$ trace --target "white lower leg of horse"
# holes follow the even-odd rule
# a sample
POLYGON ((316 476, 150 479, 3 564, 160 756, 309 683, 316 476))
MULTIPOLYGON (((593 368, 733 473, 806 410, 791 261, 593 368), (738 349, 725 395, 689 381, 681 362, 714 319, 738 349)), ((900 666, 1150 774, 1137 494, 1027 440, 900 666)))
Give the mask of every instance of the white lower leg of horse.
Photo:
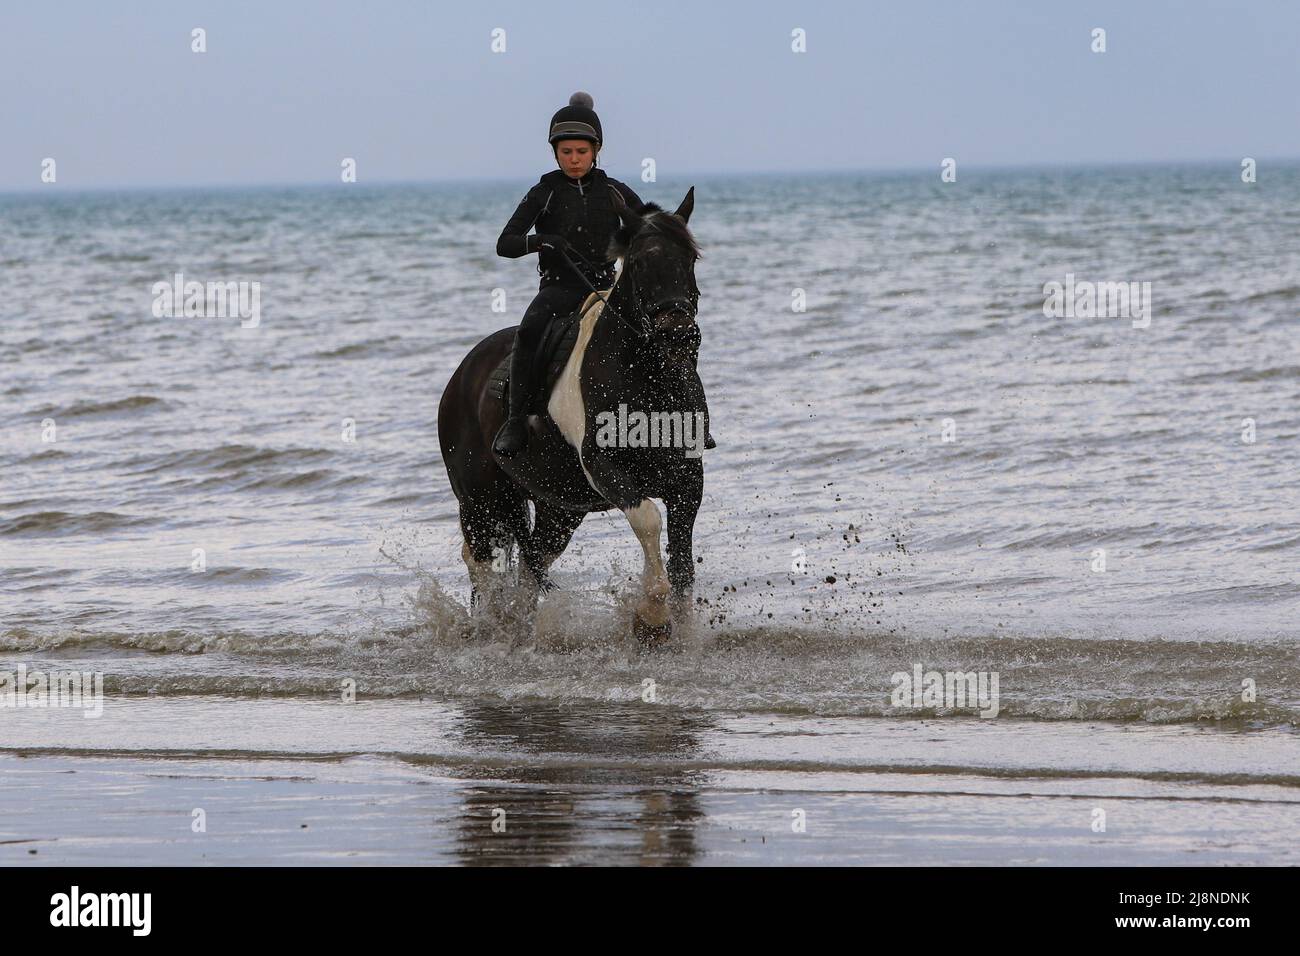
POLYGON ((645 561, 643 574, 644 596, 637 610, 638 615, 652 624, 661 624, 667 617, 666 601, 669 585, 660 548, 662 521, 658 508, 652 500, 644 499, 638 506, 624 511, 642 547, 645 561))

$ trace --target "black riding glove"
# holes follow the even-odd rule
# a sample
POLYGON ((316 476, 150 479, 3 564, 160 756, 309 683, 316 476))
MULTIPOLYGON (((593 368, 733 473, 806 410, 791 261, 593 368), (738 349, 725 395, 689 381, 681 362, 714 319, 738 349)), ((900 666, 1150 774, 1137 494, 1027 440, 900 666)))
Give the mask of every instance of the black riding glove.
POLYGON ((537 241, 538 248, 550 248, 560 252, 566 251, 570 249, 570 244, 563 236, 551 234, 537 234, 537 241))

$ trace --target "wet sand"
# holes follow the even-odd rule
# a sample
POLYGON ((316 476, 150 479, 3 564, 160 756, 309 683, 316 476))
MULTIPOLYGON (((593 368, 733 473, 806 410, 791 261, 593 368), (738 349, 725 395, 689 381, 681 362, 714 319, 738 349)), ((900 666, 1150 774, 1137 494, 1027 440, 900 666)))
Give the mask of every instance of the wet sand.
POLYGON ((1280 732, 994 720, 825 720, 772 716, 700 714, 661 707, 460 707, 408 700, 334 704, 290 699, 110 698, 99 721, 57 711, 4 712, 5 745, 0 754, 0 865, 410 864, 1289 865, 1300 864, 1300 781, 1285 769, 1300 767, 1300 734, 1280 732))

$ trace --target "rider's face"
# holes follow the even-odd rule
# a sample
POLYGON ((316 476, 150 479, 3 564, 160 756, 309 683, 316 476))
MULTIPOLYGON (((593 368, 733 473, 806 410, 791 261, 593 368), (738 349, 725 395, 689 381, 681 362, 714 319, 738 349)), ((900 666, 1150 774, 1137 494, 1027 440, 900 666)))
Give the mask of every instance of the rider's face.
POLYGON ((581 178, 591 169, 596 153, 594 145, 585 139, 559 140, 556 145, 556 159, 561 169, 572 178, 581 178))

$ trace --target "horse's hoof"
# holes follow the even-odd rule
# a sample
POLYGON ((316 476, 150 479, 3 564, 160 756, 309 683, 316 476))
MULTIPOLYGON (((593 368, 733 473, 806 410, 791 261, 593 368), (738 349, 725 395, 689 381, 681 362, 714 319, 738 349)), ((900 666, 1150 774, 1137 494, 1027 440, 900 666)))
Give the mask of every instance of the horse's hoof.
POLYGON ((634 620, 633 632, 638 642, 647 649, 653 649, 666 643, 671 637, 673 627, 670 619, 658 624, 654 624, 644 619, 639 615, 635 615, 634 620))

